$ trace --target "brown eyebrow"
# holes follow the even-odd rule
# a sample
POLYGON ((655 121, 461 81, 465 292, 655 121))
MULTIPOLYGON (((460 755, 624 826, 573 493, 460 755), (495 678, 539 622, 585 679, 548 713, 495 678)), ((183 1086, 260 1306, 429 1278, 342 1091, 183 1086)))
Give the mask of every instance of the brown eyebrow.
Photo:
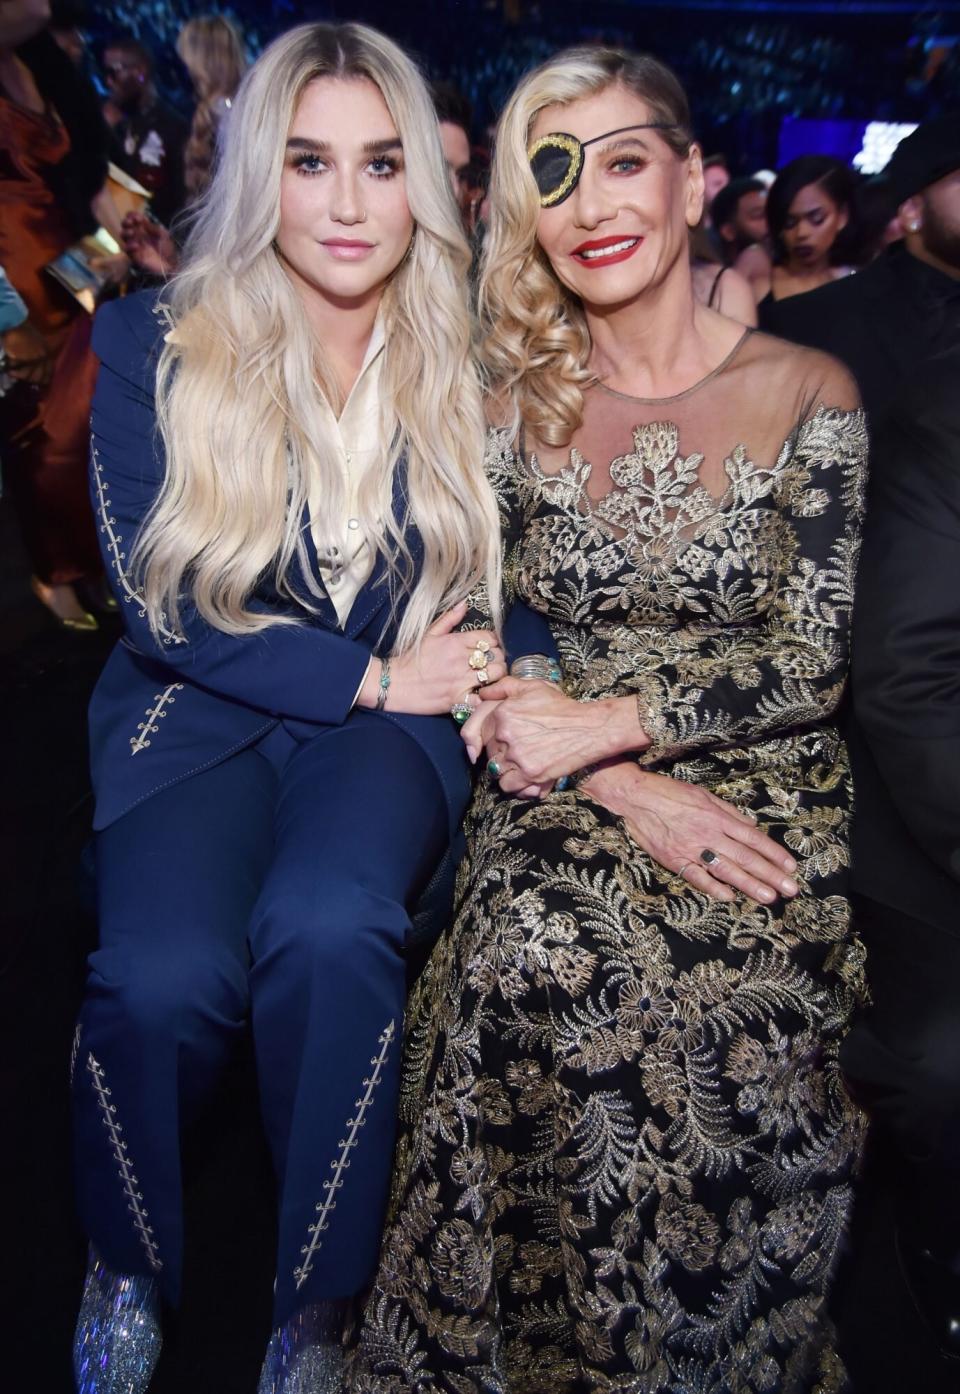
POLYGON ((638 147, 647 153, 651 153, 651 149, 641 137, 634 137, 606 143, 598 147, 598 153, 602 154, 627 148, 636 148, 638 147))
MULTIPOLYGON (((318 140, 308 137, 294 135, 287 139, 286 146, 287 150, 304 150, 317 154, 328 153, 331 147, 329 142, 318 140)), ((362 153, 372 155, 381 154, 394 150, 402 150, 402 143, 399 136, 366 141, 361 146, 362 153)))

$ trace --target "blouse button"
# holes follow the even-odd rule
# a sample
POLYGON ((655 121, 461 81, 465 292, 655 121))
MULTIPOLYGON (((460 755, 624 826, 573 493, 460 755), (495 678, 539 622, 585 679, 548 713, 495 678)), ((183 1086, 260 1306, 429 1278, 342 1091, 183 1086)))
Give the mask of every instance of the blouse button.
POLYGON ((359 528, 359 519, 355 518, 348 518, 348 529, 355 530, 359 528))

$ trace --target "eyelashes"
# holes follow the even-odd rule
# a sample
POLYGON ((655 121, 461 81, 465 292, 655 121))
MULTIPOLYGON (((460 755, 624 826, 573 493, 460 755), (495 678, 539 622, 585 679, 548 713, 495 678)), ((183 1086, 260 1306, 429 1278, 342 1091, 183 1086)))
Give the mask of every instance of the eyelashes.
POLYGON ((613 174, 628 174, 639 173, 649 165, 649 158, 639 155, 625 155, 621 154, 610 159, 606 169, 613 174))
MULTIPOLYGON (((305 152, 292 156, 291 164, 297 174, 308 178, 322 174, 327 168, 327 162, 322 156, 305 152)), ((370 159, 366 168, 373 178, 386 180, 394 177, 402 170, 402 162, 396 157, 389 155, 378 155, 370 159)))

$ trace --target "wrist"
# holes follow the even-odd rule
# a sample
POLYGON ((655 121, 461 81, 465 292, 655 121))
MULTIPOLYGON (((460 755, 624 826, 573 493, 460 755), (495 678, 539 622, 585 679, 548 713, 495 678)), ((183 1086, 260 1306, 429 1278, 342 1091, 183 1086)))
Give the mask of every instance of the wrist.
POLYGON ((599 758, 607 760, 632 752, 645 749, 651 742, 641 725, 636 701, 633 697, 603 698, 597 705, 601 707, 604 719, 604 738, 605 748, 599 758))
POLYGON ((383 665, 379 658, 372 657, 357 696, 355 706, 370 710, 376 708, 380 693, 380 683, 383 665))

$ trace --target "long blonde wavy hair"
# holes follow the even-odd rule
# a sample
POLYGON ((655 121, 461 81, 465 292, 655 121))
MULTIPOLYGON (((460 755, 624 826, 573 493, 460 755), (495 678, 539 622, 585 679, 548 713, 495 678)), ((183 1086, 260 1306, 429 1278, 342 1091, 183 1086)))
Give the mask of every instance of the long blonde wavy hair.
POLYGON ((242 37, 230 20, 221 15, 202 15, 187 21, 179 32, 176 43, 177 52, 189 73, 197 99, 189 136, 184 149, 184 179, 187 192, 191 200, 199 197, 209 184, 213 166, 218 126, 224 105, 231 104, 244 74, 247 64, 242 37))
POLYGON ((581 46, 562 51, 524 77, 512 95, 499 121, 491 179, 491 215, 479 286, 479 310, 483 336, 483 354, 498 399, 515 428, 521 422, 541 440, 552 445, 566 445, 583 419, 583 392, 593 379, 587 365, 591 344, 580 300, 558 280, 536 239, 541 204, 527 155, 531 129, 539 112, 548 106, 568 104, 618 84, 634 92, 645 104, 652 119, 676 126, 658 132, 678 157, 686 157, 692 142, 689 107, 682 87, 673 72, 655 58, 623 49, 581 46))
POLYGON ((320 535, 336 536, 346 509, 344 485, 317 406, 321 393, 338 410, 337 383, 272 243, 279 227, 280 183, 288 131, 305 85, 320 77, 366 78, 377 84, 405 148, 406 193, 416 229, 408 253, 383 292, 384 336, 380 462, 362 480, 359 507, 369 522, 369 545, 384 557, 395 614, 405 598, 396 647, 399 653, 416 646, 437 615, 484 581, 498 619, 499 530, 497 506, 483 470, 484 416, 479 373, 473 357, 467 287, 470 256, 446 176, 437 124, 426 86, 413 64, 393 42, 366 26, 312 24, 297 27, 275 41, 247 73, 237 96, 212 184, 199 209, 168 297, 172 328, 159 358, 157 377, 158 426, 166 452, 166 477, 132 556, 153 630, 181 633, 180 609, 188 599, 211 626, 236 635, 296 621, 324 594, 308 562, 301 526, 311 478, 323 480, 323 510, 311 520, 320 535), (271 579, 294 613, 264 613, 251 608, 251 595, 263 579, 271 579), (390 503, 394 473, 402 456, 406 461, 406 516, 398 520, 390 503), (411 524, 420 531, 425 556, 416 583, 405 533, 411 524), (289 572, 297 557, 311 595, 294 588, 289 572))

